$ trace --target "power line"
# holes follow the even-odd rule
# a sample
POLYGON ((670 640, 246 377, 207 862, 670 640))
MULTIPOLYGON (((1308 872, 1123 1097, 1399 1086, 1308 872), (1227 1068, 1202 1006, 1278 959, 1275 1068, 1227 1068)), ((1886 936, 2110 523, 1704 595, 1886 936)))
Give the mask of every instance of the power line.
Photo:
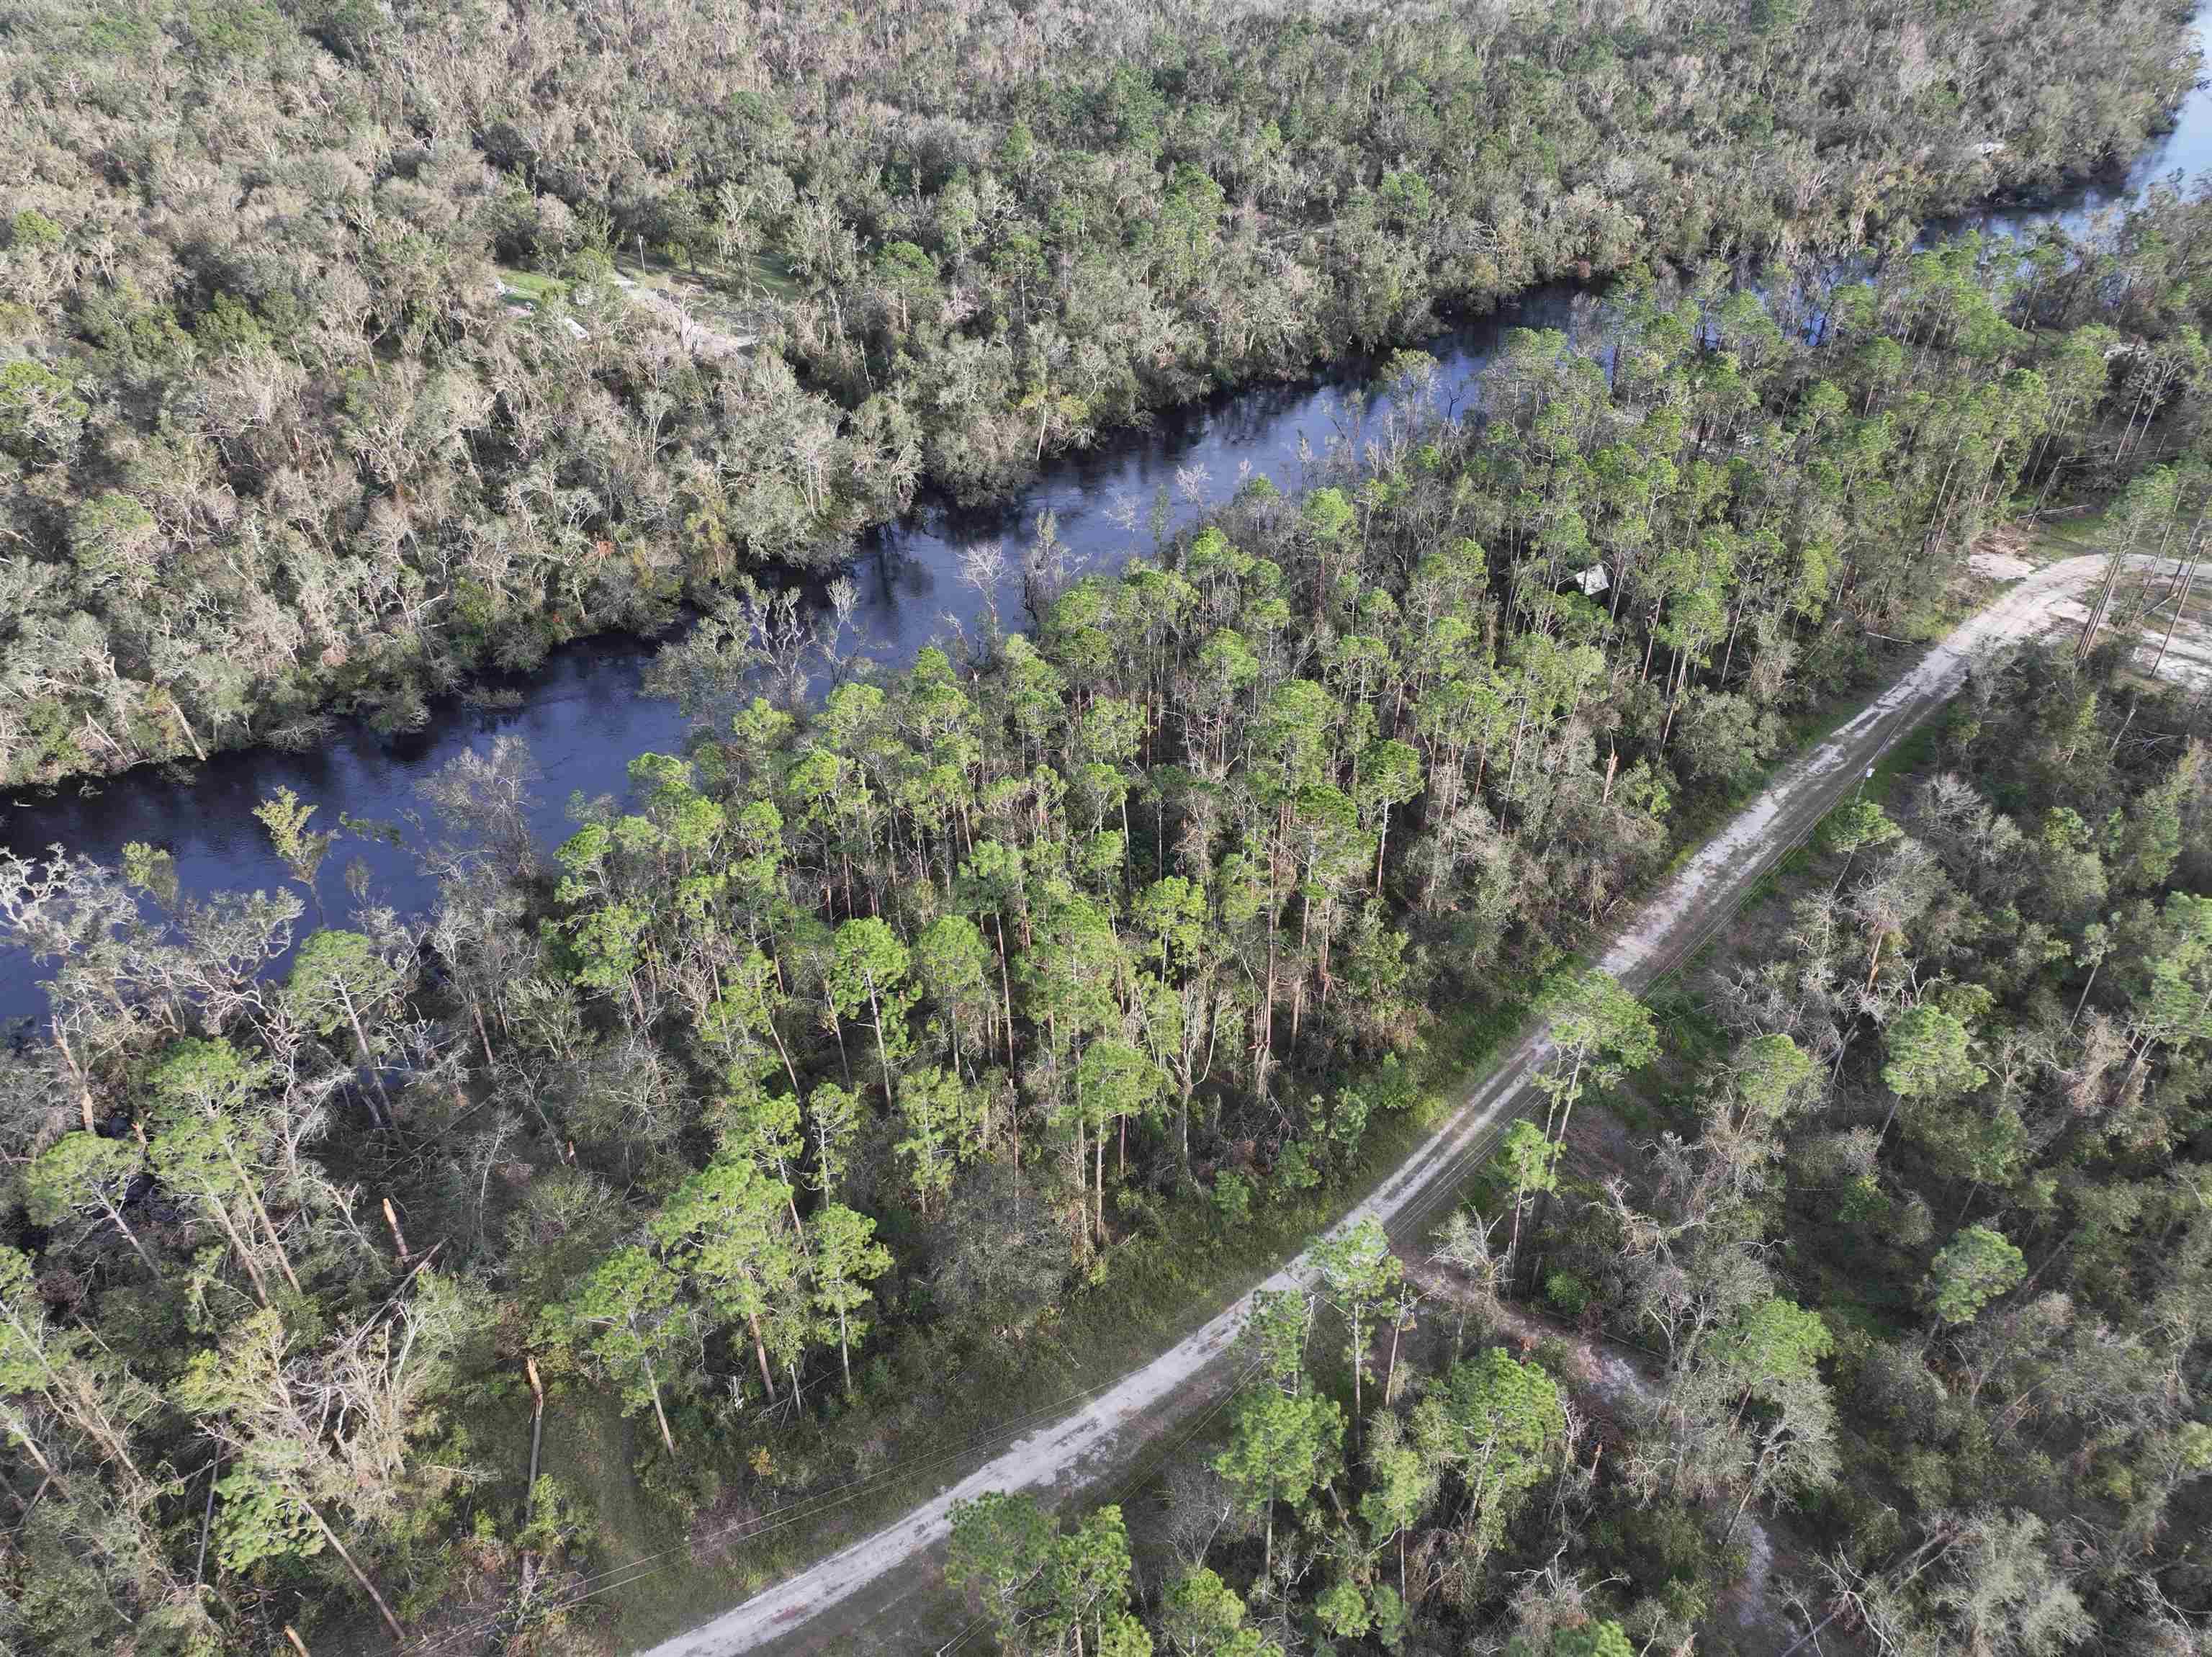
MULTIPOLYGON (((741 1521, 684 1548, 665 1550, 586 1578, 578 1591, 547 1607, 549 1611, 563 1611, 620 1588, 630 1587, 666 1569, 674 1556, 723 1539, 750 1521, 741 1521), (600 1580, 634 1572, 619 1581, 600 1580)), ((848 1494, 806 1499, 775 1512, 791 1514, 750 1532, 739 1539, 748 1542, 799 1522, 856 1498, 857 1491, 848 1494)), ((1259 1365, 1256 1360, 1238 1379, 1237 1382, 1188 1429, 1175 1447, 1182 1448, 1221 1410, 1259 1365)), ((1069 1396, 1068 1399, 1030 1411, 1023 1419, 1024 1426, 1040 1414, 1057 1415, 1067 1404, 1119 1384, 1118 1379, 1069 1396)), ((495 1626, 500 1618, 495 1617, 441 1637, 438 1643, 421 1649, 424 1654, 434 1652, 458 1639, 495 1626)), ((969 1447, 997 1440, 1024 1429, 1022 1425, 981 1436, 969 1447)), ((916 1463, 914 1471, 933 1465, 962 1453, 957 1450, 916 1463)), ((896 1469, 887 1469, 884 1472, 853 1483, 860 1484, 878 1482, 896 1469)), ((1125 1494, 1134 1483, 1133 1476, 1116 1494, 1125 1494)))
MULTIPOLYGON (((1197 1416, 1158 1459, 1164 1459, 1182 1452, 1239 1393, 1264 1365, 1264 1359, 1255 1359, 1224 1388, 1220 1397, 1197 1416)), ((1116 1505, 1132 1495, 1151 1469, 1141 1454, 1127 1477, 1116 1483, 1109 1501, 1116 1505)), ((963 1626, 952 1639, 935 1648, 934 1657, 952 1657, 988 1620, 988 1614, 980 1614, 963 1626)))
MULTIPOLYGON (((750 1541, 850 1502, 895 1477, 915 1475, 1000 1444, 1061 1417, 1070 1408, 1120 1384, 1119 1376, 1035 1407, 957 1446, 915 1459, 895 1460, 874 1471, 809 1494, 760 1514, 750 1515, 699 1538, 610 1566, 581 1579, 575 1587, 587 1590, 585 1599, 629 1584, 606 1581, 635 1570, 634 1582, 659 1568, 658 1563, 710 1545, 757 1526, 738 1539, 750 1541)), ((447 1630, 409 1648, 412 1657, 424 1657, 496 1625, 506 1615, 503 1611, 479 1621, 447 1630)))
MULTIPOLYGON (((902 1474, 917 1473, 1006 1441, 1073 1404, 1121 1385, 1126 1375, 1087 1387, 1053 1404, 1026 1411, 1012 1422, 912 1464, 894 1462, 881 1470, 724 1527, 699 1540, 641 1556, 582 1578, 577 1592, 548 1609, 564 1610, 656 1575, 675 1556, 744 1532, 739 1539, 750 1542, 832 1510, 902 1474)), ((1389 1221, 1404 1234, 1419 1233, 1455 1195, 1459 1185, 1484 1159, 1519 1111, 1504 1109, 1497 1118, 1471 1130, 1467 1142, 1422 1184, 1422 1190, 1389 1221)), ((1768 871, 1810 838, 1833 807, 1832 801, 1790 839, 1760 854, 1752 874, 1737 886, 1737 895, 1668 954, 1666 961, 1645 980, 1643 994, 1665 983, 1734 921, 1768 871)), ((1872 752, 1877 760, 1903 734, 1909 716, 1916 725, 1941 704, 1901 708, 1872 752)), ((498 1625, 505 1612, 452 1631, 416 1648, 416 1657, 428 1657, 461 1640, 498 1625)), ((1216 1416, 1258 1367, 1255 1362, 1185 1431, 1174 1447, 1181 1448, 1216 1416)), ((1514 1082, 1501 1106, 1512 1104, 1531 1087, 1532 1075, 1525 1073, 1514 1082)), ((979 1618, 939 1651, 956 1652, 982 1623, 979 1618)), ((1135 1487, 1136 1472, 1121 1488, 1122 1494, 1135 1487)))

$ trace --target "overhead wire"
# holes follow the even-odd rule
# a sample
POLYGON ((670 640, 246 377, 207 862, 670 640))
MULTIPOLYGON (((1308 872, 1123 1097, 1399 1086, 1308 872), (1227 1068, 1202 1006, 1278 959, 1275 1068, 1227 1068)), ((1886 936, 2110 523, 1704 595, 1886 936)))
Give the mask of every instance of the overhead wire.
MULTIPOLYGON (((868 1474, 726 1526, 702 1538, 609 1567, 580 1580, 571 1594, 548 1609, 565 1610, 656 1575, 675 1558, 744 1532, 739 1540, 752 1541, 859 1500, 871 1489, 1005 1442, 1121 1384, 1119 1375, 1024 1413, 1008 1423, 915 1462, 894 1461, 868 1474)), ((1490 1122, 1477 1129, 1385 1227, 1403 1237, 1419 1237, 1439 1212, 1456 1200, 1462 1182, 1483 1163, 1506 1128, 1522 1114, 1518 1109, 1503 1108, 1490 1122)), ((1718 908, 1668 953, 1642 988, 1646 996, 1673 976, 1735 919, 1758 884, 1774 866, 1808 840, 1833 808, 1832 801, 1788 841, 1764 851, 1731 901, 1718 908)), ((502 1611, 411 1648, 411 1657, 432 1657, 459 1642, 495 1627, 507 1613, 502 1611)), ((1221 1411, 1260 1366, 1255 1361, 1177 1440, 1175 1448, 1183 1447, 1221 1411)), ((1872 752, 1877 760, 1901 735, 1910 708, 1901 710, 1872 752)), ((939 1652, 955 1653, 982 1623, 979 1617, 939 1652)), ((1504 1102, 1510 1106, 1532 1087, 1533 1076, 1523 1076, 1504 1102)), ((1132 1490, 1138 1475, 1133 1473, 1120 1488, 1132 1490)))
MULTIPOLYGON (((670 1568, 676 1556, 726 1538, 753 1521, 744 1520, 684 1547, 664 1550, 599 1573, 549 1606, 548 1611, 563 1611, 640 1582, 670 1568)), ((860 1492, 836 1486, 837 1490, 793 1503, 762 1517, 776 1520, 745 1532, 738 1540, 748 1543, 858 1498, 860 1492)), ((1118 1386, 1119 1378, 1070 1395, 1068 1398, 1027 1413, 1021 1424, 980 1436, 961 1450, 948 1452, 913 1465, 909 1471, 919 1471, 989 1443, 1024 1431, 1040 1415, 1056 1419, 1070 1403, 1118 1386)), ((439 1637, 436 1642, 419 1648, 415 1657, 422 1657, 496 1625, 503 1612, 439 1637)), ((1224 1406, 1259 1365, 1255 1362, 1241 1375, 1235 1386, 1194 1422, 1176 1446, 1180 1449, 1224 1406)), ((878 1483, 898 1469, 895 1466, 853 1484, 878 1483)))
MULTIPOLYGON (((1124 1502, 1155 1469, 1186 1448, 1212 1420, 1242 1392, 1246 1384, 1264 1367, 1264 1358, 1253 1358, 1209 1406, 1198 1415, 1166 1448, 1154 1457, 1138 1456, 1130 1472, 1115 1482, 1108 1501, 1098 1503, 1101 1507, 1124 1502)), ((952 1657, 988 1620, 987 1614, 980 1614, 965 1623, 951 1640, 934 1648, 934 1657, 952 1657)))
MULTIPOLYGON (((896 1459, 870 1472, 798 1498, 763 1514, 750 1515, 687 1543, 632 1558, 585 1576, 571 1587, 588 1590, 576 1600, 562 1601, 555 1610, 628 1584, 606 1580, 638 1571, 630 1581, 643 1580, 664 1562, 733 1537, 752 1526, 740 1541, 766 1535, 860 1499, 896 1477, 911 1477, 998 1446, 1064 1417, 1069 1410, 1120 1384, 1120 1377, 1091 1385, 1031 1409, 959 1444, 916 1459, 896 1459)), ((441 1632, 406 1648, 411 1657, 424 1657, 496 1625, 506 1614, 503 1611, 471 1623, 441 1632)))

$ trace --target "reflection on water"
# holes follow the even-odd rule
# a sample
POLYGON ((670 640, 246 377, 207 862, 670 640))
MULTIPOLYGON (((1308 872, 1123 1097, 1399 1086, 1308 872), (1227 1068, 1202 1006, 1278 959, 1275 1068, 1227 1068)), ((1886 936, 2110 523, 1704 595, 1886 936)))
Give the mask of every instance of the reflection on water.
MULTIPOLYGON (((493 709, 454 699, 437 704, 423 730, 390 738, 345 722, 319 749, 299 754, 264 748, 218 756, 204 765, 139 768, 121 777, 0 799, 0 844, 27 856, 55 844, 112 863, 127 841, 144 840, 172 851, 185 892, 283 887, 288 877, 252 811, 283 786, 319 805, 319 827, 339 816, 395 822, 416 807, 416 784, 458 753, 509 732, 526 740, 542 772, 535 828, 549 842, 564 835, 570 796, 623 792, 634 755, 680 746, 685 723, 672 703, 641 693, 641 675, 656 647, 650 641, 595 637, 557 649, 537 673, 503 686, 520 693, 515 706, 493 709)), ((1347 429, 1346 393, 1364 383, 1373 365, 1357 362, 1304 383, 1261 387, 1160 413, 1148 429, 1118 435, 1085 452, 1055 460, 1025 491, 1004 503, 972 509, 933 497, 866 539, 850 570, 860 596, 845 645, 891 666, 981 613, 981 596, 959 578, 960 550, 980 542, 1006 542, 1009 575, 995 599, 1002 618, 1019 618, 1018 556, 1041 513, 1053 513, 1060 538, 1078 561, 1110 564, 1149 545, 1154 502, 1164 496, 1170 531, 1228 497, 1245 475, 1264 475, 1287 491, 1302 482, 1301 445, 1320 453, 1347 429)), ((1437 395, 1447 411, 1463 410, 1502 332, 1511 326, 1567 326, 1573 292, 1540 289, 1492 317, 1443 335, 1426 347, 1442 366, 1437 395)), ((368 868, 374 897, 405 911, 426 908, 434 893, 408 854, 381 841, 347 836, 325 863, 319 895, 334 919, 350 907, 343 867, 356 857, 368 868)), ((2212 89, 2199 86, 2185 103, 2175 128, 2140 156, 2126 179, 2129 191, 2179 172, 2194 180, 2212 169, 2212 89)), ((2091 188, 2039 209, 1983 213, 1961 222, 2008 234, 2056 217, 2081 228, 2117 193, 2091 188)), ((41 1012, 40 969, 19 951, 0 951, 0 1018, 41 1012)))

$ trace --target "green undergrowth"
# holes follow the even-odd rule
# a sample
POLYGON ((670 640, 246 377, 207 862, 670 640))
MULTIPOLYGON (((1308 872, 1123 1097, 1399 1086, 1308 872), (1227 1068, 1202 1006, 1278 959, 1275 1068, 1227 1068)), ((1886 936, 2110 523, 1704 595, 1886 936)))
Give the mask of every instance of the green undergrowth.
POLYGON ((617 265, 620 273, 635 280, 640 277, 656 288, 678 291, 689 290, 736 301, 764 298, 787 304, 803 297, 804 290, 786 260, 761 252, 728 261, 689 257, 672 261, 664 250, 649 250, 641 271, 633 247, 620 248, 617 265))
MULTIPOLYGON (((1710 792, 1683 809, 1674 820, 1679 843, 1660 880, 1677 873, 1746 805, 1774 783, 1784 771, 1848 725, 1894 685, 1898 677, 1926 652, 1924 644, 1893 644, 1884 648, 1866 679, 1849 690, 1814 700, 1784 717, 1781 744, 1765 765, 1729 789, 1710 792)), ((1961 605, 1936 633, 1936 637, 1970 612, 1961 605)))
MULTIPOLYGON (((884 1523, 1081 1402, 1081 1397, 1147 1362, 1267 1277, 1372 1190, 1450 1111, 1527 1016, 1528 984, 1485 1006, 1450 1008, 1436 1020, 1413 1067, 1410 1106, 1373 1117, 1357 1151, 1334 1179, 1307 1191, 1255 1190, 1246 1218, 1231 1225, 1208 1193, 1135 1198, 1109 1210, 1116 1240, 1092 1278, 1030 1328, 968 1337, 926 1328, 855 1358, 859 1398, 848 1407, 828 1386, 817 1391, 804 1420, 776 1423, 759 1413, 720 1429, 675 1413, 680 1468, 606 1396, 583 1387, 556 1390, 549 1406, 544 1471, 577 1489, 601 1519, 599 1570, 647 1560, 599 1597, 608 1645, 626 1650, 693 1625, 884 1523), (694 1547, 725 1530, 743 1545, 694 1547), (774 1531, 742 1539, 772 1519, 774 1531)), ((517 1427, 526 1454, 526 1412, 517 1427)))
POLYGON ((2111 507, 2109 502, 2098 502, 2062 510, 2038 522, 2021 554, 2039 565, 2097 552, 2111 507))
MULTIPOLYGON (((816 1410, 799 1422, 726 1429, 703 1444, 679 1436, 679 1450, 707 1468, 700 1517, 688 1524, 678 1506, 645 1493, 665 1479, 665 1454, 600 1396, 571 1391, 556 1404, 596 1419, 548 1440, 546 1471, 589 1493, 588 1508, 602 1514, 605 1566, 657 1555, 651 1571, 605 1594, 610 1642, 627 1649, 691 1626, 868 1532, 1006 1448, 1009 1424, 1034 1414, 1023 1432, 1056 1418, 1089 1392, 1142 1365, 1270 1275, 1393 1171, 1466 1093, 1524 1020, 1536 987, 1530 982, 1484 1007, 1443 1009, 1418 1061, 1413 1107, 1374 1117, 1353 1159, 1337 1178, 1307 1192, 1256 1191, 1244 1221, 1227 1226, 1209 1194, 1127 1199, 1110 1219, 1119 1240, 1096 1276, 1034 1328, 990 1339, 919 1330, 855 1364, 861 1394, 851 1407, 818 1395, 816 1410), (774 1530, 735 1547, 693 1548, 694 1540, 733 1528, 743 1536, 786 1507, 774 1530), (840 1498, 830 1493, 856 1478, 868 1482, 840 1498), (754 1459, 764 1450, 772 1472, 763 1479, 754 1459), (632 1451, 643 1453, 636 1474, 624 1464, 632 1451)), ((1680 824, 1690 830, 1669 873, 1722 826, 1745 798, 1880 693, 1880 685, 1822 707, 1803 727, 1813 734, 1769 765, 1760 781, 1680 824)), ((1650 1072, 1618 1095, 1612 1106, 1632 1132, 1656 1133, 1680 1114, 1679 1079, 1650 1072)), ((1677 1048, 1711 1046, 1719 1034, 1690 998, 1678 994, 1668 1003, 1677 1048)), ((1115 1487, 1173 1451, 1177 1433, 1152 1442, 1115 1487)), ((1923 726, 1892 758, 1923 752, 1933 726, 1923 726)), ((1462 1193, 1481 1177, 1478 1168, 1459 1179, 1462 1193)))
MULTIPOLYGON (((696 1410, 678 1416, 678 1464, 605 1396, 579 1387, 556 1392, 549 1416, 544 1471, 576 1489, 599 1518, 600 1571, 637 1561, 597 1594, 609 1646, 629 1649, 694 1625, 885 1523, 1165 1349, 1274 1271, 1394 1170, 1465 1094, 1524 1020, 1537 986, 1517 983, 1484 1006, 1442 1008, 1414 1066, 1411 1108, 1375 1115, 1355 1154, 1327 1182, 1303 1192, 1256 1188, 1243 1218, 1231 1224, 1204 1188, 1182 1196, 1126 1192, 1109 1218, 1117 1240, 1089 1281, 1030 1327, 968 1335, 922 1327, 855 1360, 858 1395, 849 1405, 825 1386, 797 1422, 757 1416, 718 1427, 696 1410)), ((1814 704, 1789 722, 1787 745, 1754 780, 1679 815, 1680 850, 1639 898, 1673 874, 1781 771, 1858 715, 1920 651, 1899 643, 1865 685, 1814 704)), ((1632 1133, 1645 1138, 1694 1114, 1683 1090, 1722 1033, 1678 979, 1655 1003, 1670 1030, 1668 1060, 1631 1080, 1606 1105, 1632 1133)), ((1937 725, 1929 719, 1881 759, 1868 790, 1881 798, 1931 754, 1937 725)), ((1190 1453, 1182 1429, 1153 1438, 1109 1489, 1136 1488, 1170 1455, 1190 1453)), ((1747 908, 1800 876, 1809 855, 1798 848, 1755 887, 1747 908)), ((1456 1182, 1462 1197, 1482 1177, 1472 1168, 1456 1182)))
POLYGON ((1942 716, 1940 713, 1930 716, 1881 757, 1867 784, 1865 795, 1881 805, 1894 806, 1898 801, 1902 784, 1910 781, 1933 761, 1940 738, 1942 716))
POLYGON ((534 303, 556 296, 566 296, 570 284, 565 278, 548 273, 511 266, 497 266, 498 279, 519 297, 534 303))

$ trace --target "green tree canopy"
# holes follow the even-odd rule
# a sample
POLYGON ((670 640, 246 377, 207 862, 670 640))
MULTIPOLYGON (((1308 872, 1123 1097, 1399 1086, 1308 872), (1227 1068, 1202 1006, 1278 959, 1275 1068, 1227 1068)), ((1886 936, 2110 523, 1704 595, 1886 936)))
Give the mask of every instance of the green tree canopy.
POLYGON ((1960 1230, 1936 1257, 1923 1292, 1938 1322, 1957 1324, 1971 1321, 1987 1303, 2017 1286, 2026 1276, 2026 1262, 2021 1252, 2000 1232, 1979 1224, 1960 1230))

